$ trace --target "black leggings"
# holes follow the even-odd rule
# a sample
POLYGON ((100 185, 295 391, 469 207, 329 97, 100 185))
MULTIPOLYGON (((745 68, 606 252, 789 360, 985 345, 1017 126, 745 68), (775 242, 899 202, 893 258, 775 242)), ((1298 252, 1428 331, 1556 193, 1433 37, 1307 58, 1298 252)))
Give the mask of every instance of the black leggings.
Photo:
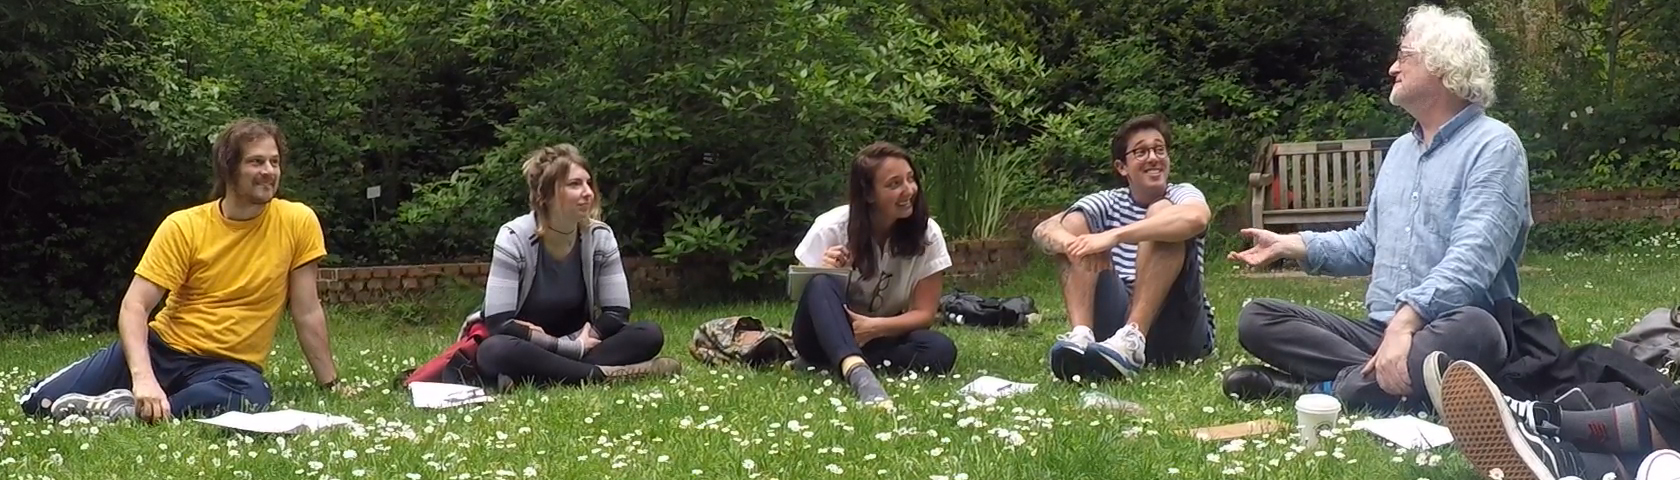
POLYGON ((947 336, 931 330, 916 330, 900 336, 874 339, 860 348, 845 311, 844 288, 842 282, 832 276, 820 275, 811 279, 804 290, 796 311, 792 331, 793 341, 800 356, 817 368, 838 371, 838 361, 853 355, 859 355, 875 370, 889 374, 896 374, 911 370, 924 374, 938 375, 950 372, 956 363, 957 348, 947 336))
POLYGON ((495 335, 484 340, 479 347, 476 362, 481 373, 486 379, 494 379, 501 375, 509 376, 517 384, 531 384, 543 387, 556 384, 574 385, 599 381, 605 377, 598 366, 626 365, 650 360, 657 356, 662 349, 664 338, 659 325, 649 322, 637 322, 628 324, 618 332, 603 339, 579 360, 569 358, 545 349, 529 341, 508 335, 495 335))

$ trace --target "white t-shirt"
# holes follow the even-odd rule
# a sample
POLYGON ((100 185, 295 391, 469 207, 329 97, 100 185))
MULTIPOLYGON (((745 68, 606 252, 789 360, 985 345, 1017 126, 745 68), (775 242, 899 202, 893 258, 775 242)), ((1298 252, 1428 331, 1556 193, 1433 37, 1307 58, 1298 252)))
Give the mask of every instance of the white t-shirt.
MULTIPOLYGON (((879 317, 900 315, 910 308, 911 296, 916 283, 951 266, 952 262, 941 230, 935 221, 930 218, 926 232, 925 247, 922 254, 914 257, 892 257, 888 248, 877 245, 879 273, 873 278, 862 279, 860 273, 854 269, 848 282, 847 305, 858 314, 879 317)), ((794 253, 803 266, 822 267, 824 253, 830 246, 846 246, 849 206, 841 205, 817 217, 794 253)))

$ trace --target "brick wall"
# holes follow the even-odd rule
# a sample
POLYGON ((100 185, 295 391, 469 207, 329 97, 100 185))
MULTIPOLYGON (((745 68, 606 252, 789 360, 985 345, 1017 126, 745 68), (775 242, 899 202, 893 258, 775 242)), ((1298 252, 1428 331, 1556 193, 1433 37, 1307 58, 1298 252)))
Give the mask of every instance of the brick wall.
POLYGON ((318 282, 322 300, 328 303, 364 303, 387 299, 397 293, 421 293, 457 282, 464 282, 482 287, 488 278, 489 263, 455 263, 444 264, 342 268, 326 268, 321 270, 318 282))
MULTIPOLYGON (((396 296, 421 294, 454 284, 463 284, 482 289, 488 277, 488 263, 457 263, 447 264, 339 268, 322 269, 319 283, 322 297, 326 303, 366 303, 382 301, 396 296)), ((683 285, 708 284, 712 282, 728 281, 726 265, 677 265, 649 257, 626 257, 623 262, 633 294, 638 297, 672 298, 683 285)), ((1016 238, 998 240, 955 241, 947 245, 954 264, 947 272, 948 276, 963 279, 998 277, 1023 267, 1028 261, 1030 253, 1024 240, 1016 238)))
POLYGON ((1670 223, 1680 218, 1680 192, 1675 192, 1651 189, 1645 190, 1602 191, 1581 191, 1550 194, 1531 194, 1531 207, 1536 223, 1585 220, 1654 220, 1670 223))

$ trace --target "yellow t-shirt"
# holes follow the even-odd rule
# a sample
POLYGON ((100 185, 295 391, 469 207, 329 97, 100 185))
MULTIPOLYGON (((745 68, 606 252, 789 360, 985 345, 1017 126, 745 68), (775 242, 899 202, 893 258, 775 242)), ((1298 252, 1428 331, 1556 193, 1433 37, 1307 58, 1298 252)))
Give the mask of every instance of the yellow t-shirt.
POLYGON ((288 304, 289 275, 294 269, 326 256, 322 229, 313 209, 301 203, 274 198, 257 218, 233 222, 222 215, 217 200, 172 213, 161 223, 134 272, 169 292, 164 307, 148 324, 171 347, 189 354, 242 361, 264 370, 282 308, 288 304))

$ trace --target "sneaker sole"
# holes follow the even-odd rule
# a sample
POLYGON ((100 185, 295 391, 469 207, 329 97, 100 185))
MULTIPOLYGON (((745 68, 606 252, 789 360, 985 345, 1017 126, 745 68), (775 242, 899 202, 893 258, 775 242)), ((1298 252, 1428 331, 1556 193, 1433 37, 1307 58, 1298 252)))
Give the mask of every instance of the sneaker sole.
POLYGON ((135 408, 137 404, 131 391, 126 389, 117 389, 98 395, 89 395, 72 393, 64 395, 53 401, 52 405, 49 410, 49 415, 55 419, 62 420, 71 415, 80 415, 86 417, 109 417, 110 406, 103 411, 90 411, 88 406, 96 403, 110 401, 114 405, 125 405, 131 408, 135 408), (65 408, 60 408, 61 404, 65 408))
POLYGON ((1680 473, 1675 472, 1675 463, 1680 463, 1680 454, 1673 450, 1660 450, 1646 457, 1640 466, 1634 478, 1641 480, 1666 480, 1680 478, 1680 473), (1659 461, 1668 465, 1658 465, 1659 461), (1664 469, 1660 472, 1656 469, 1660 467, 1664 469), (1666 473, 1669 476, 1661 476, 1666 473))
POLYGON ((1431 402, 1430 407, 1439 417, 1442 407, 1443 398, 1442 391, 1442 376, 1445 372, 1440 363, 1445 357, 1443 352, 1433 352, 1425 358, 1422 365, 1426 390, 1431 402))
POLYGON ((1055 378, 1068 382, 1076 382, 1075 376, 1082 377, 1077 381, 1088 381, 1088 373, 1084 367, 1084 360, 1085 350, 1070 342, 1058 342, 1052 346, 1047 359, 1052 373, 1055 378))
POLYGON ((1496 468, 1502 470, 1506 480, 1557 480, 1530 445, 1527 433, 1520 430, 1493 383, 1480 369, 1467 362, 1456 362, 1449 366, 1442 380, 1443 407, 1439 409, 1442 421, 1451 433, 1462 454, 1478 472, 1488 472, 1496 468))
POLYGON ((1130 377, 1137 372, 1138 366, 1117 352, 1100 344, 1094 344, 1086 350, 1085 356, 1087 368, 1096 379, 1105 380, 1130 377))

